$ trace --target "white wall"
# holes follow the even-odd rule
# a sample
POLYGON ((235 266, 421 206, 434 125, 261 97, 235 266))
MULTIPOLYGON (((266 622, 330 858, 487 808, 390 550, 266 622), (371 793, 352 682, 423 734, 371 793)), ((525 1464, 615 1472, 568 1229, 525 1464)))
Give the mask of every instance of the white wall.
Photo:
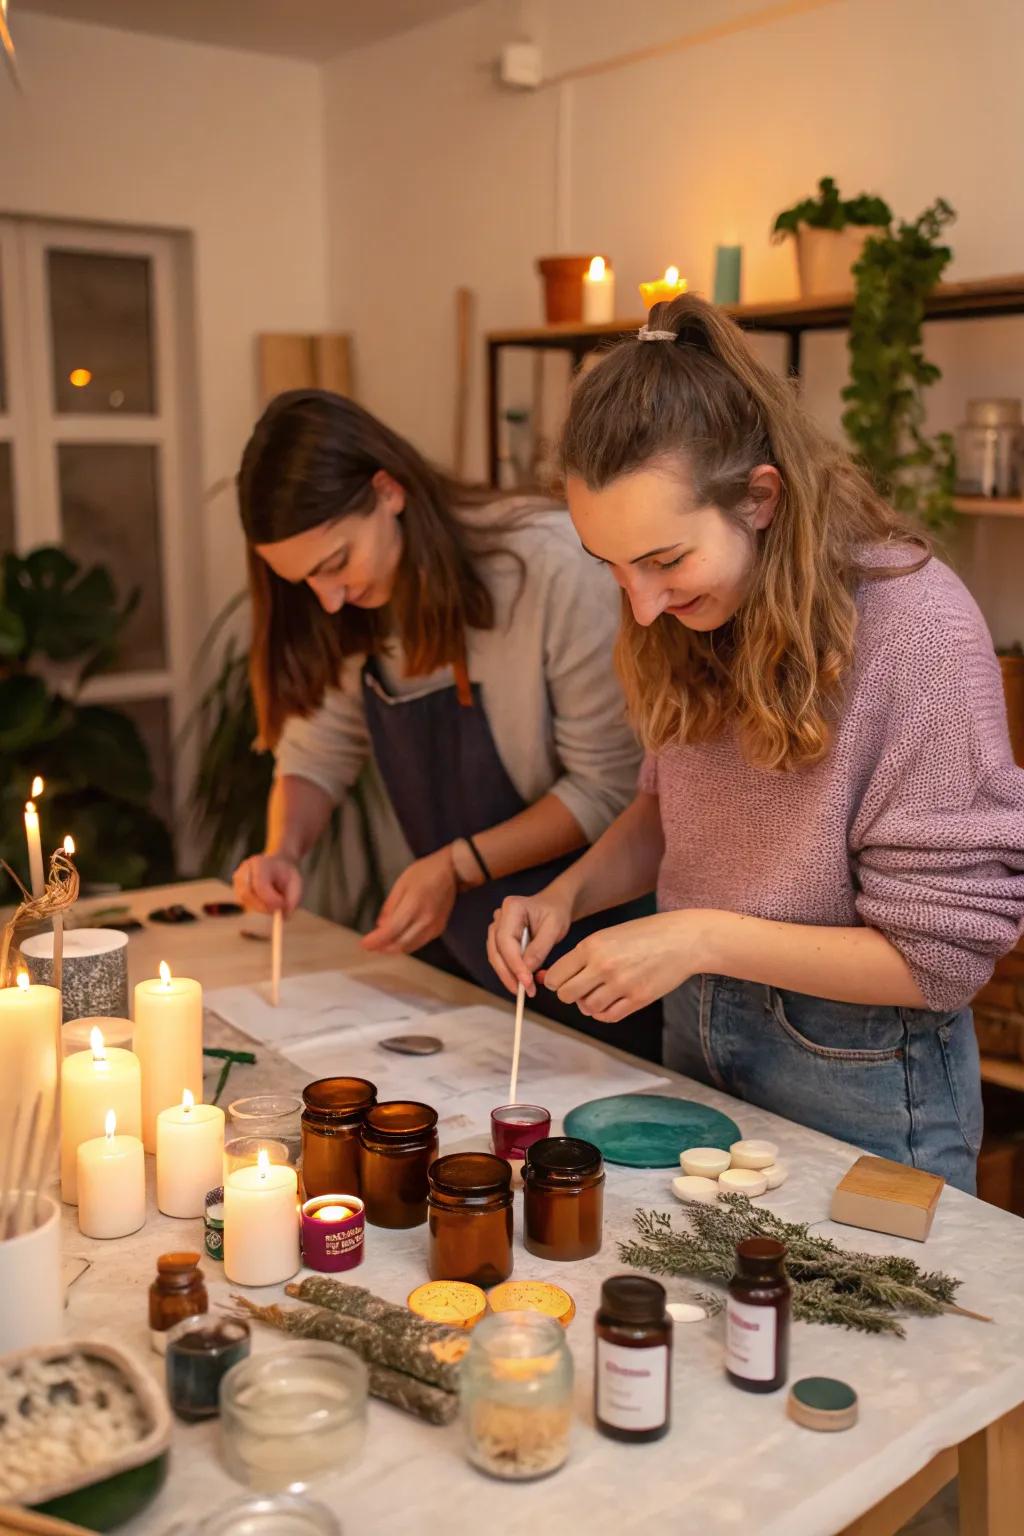
MULTIPOLYGON (((21 12, 15 29, 25 87, 23 97, 0 81, 0 212, 187 231, 190 236, 195 300, 197 467, 194 483, 201 493, 234 472, 256 408, 254 336, 262 330, 322 330, 327 312, 321 73, 316 65, 147 37, 21 12)), ((194 575, 206 592, 196 616, 200 627, 243 582, 242 546, 233 495, 227 491, 201 510, 195 524, 202 530, 194 575)))
MULTIPOLYGON (((698 290, 709 291, 716 242, 743 244, 746 299, 785 298, 797 292, 792 250, 767 240, 774 214, 832 173, 846 193, 877 189, 901 216, 912 217, 941 193, 958 209, 951 280, 996 275, 1024 268, 1024 134, 1021 130, 1020 64, 1024 54, 1024 7, 1012 0, 843 0, 658 59, 527 95, 499 91, 488 70, 502 42, 522 33, 540 38, 549 75, 758 11, 754 0, 630 0, 538 0, 520 5, 484 0, 471 10, 325 66, 330 286, 334 322, 355 331, 361 394, 366 403, 440 459, 450 454, 453 390, 453 290, 466 282, 478 292, 481 330, 539 322, 541 299, 532 261, 562 235, 565 249, 605 249, 615 261, 625 314, 637 310, 635 283, 675 260, 698 290), (566 135, 561 159, 557 148, 560 112, 566 135)), ((933 425, 954 426, 968 397, 988 393, 1024 394, 1024 320, 929 328, 928 347, 948 375, 933 395, 933 425)), ((999 642, 1024 637, 1024 524, 988 522, 969 538, 965 566, 999 642)), ((834 424, 846 358, 842 338, 823 337, 807 346, 807 398, 834 424)), ((482 468, 482 381, 478 364, 472 443, 475 469, 482 468)))

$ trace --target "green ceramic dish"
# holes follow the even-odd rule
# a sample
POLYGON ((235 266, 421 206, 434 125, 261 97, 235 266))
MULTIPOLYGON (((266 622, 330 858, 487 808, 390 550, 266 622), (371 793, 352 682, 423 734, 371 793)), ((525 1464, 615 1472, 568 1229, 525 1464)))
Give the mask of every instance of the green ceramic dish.
POLYGON ((700 1103, 658 1095, 622 1094, 591 1101, 570 1111, 563 1122, 565 1135, 584 1139, 598 1146, 606 1161, 626 1166, 650 1168, 678 1167, 680 1152, 693 1147, 713 1147, 725 1150, 742 1137, 739 1127, 726 1115, 700 1103))

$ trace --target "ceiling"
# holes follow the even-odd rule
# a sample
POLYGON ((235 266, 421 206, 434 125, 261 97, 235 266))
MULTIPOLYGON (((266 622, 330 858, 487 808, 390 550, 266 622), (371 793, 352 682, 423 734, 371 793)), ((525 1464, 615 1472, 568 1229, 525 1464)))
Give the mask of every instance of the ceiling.
POLYGON ((435 20, 474 4, 477 0, 8 0, 11 29, 16 43, 18 12, 35 12, 137 32, 270 54, 317 61, 435 20))

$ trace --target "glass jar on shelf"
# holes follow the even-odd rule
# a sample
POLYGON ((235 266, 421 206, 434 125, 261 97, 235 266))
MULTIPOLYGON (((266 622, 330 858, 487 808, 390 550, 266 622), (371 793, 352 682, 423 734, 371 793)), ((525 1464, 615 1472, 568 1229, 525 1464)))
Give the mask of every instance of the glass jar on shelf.
POLYGON ((955 436, 957 464, 956 490, 958 494, 990 498, 1006 498, 1022 488, 1022 451, 1024 444, 1021 400, 1012 398, 994 398, 968 401, 966 421, 957 428, 955 436))

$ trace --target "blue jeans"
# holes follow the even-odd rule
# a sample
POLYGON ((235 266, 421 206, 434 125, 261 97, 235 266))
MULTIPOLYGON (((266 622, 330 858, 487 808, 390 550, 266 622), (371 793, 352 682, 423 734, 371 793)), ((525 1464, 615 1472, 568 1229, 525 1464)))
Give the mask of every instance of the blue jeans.
POLYGON ((696 976, 665 998, 664 1064, 680 1073, 875 1154, 939 1174, 952 1185, 973 1194, 982 1132, 982 1112, 978 1050, 970 1009, 950 1013, 835 1002, 718 976, 696 976))

